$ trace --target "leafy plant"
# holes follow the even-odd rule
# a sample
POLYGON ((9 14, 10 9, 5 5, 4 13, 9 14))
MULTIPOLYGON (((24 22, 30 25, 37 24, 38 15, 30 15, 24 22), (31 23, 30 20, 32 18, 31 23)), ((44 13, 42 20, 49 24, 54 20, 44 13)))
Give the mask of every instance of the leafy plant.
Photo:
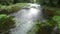
POLYGON ((31 29, 33 30, 29 31, 30 33, 28 34, 51 34, 51 33, 53 29, 56 24, 54 21, 55 20, 46 20, 46 22, 41 22, 40 20, 35 22, 33 22, 37 24, 31 29))
POLYGON ((0 14, 7 14, 18 11, 19 10, 21 9, 19 8, 26 7, 29 5, 26 3, 18 3, 16 4, 7 6, 3 5, 0 5, 0 14))
POLYGON ((7 31, 14 26, 15 22, 14 23, 13 17, 9 16, 8 16, 5 14, 1 14, 0 17, 0 32, 4 32, 7 31))
POLYGON ((14 0, 0 0, 0 4, 5 5, 13 4, 14 0))
POLYGON ((57 25, 60 32, 60 16, 54 16, 53 18, 57 23, 57 25))

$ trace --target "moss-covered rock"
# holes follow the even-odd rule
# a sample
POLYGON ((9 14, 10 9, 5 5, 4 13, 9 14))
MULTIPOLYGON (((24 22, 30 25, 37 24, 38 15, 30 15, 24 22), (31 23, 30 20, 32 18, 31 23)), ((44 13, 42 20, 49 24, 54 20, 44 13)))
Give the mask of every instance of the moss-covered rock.
POLYGON ((29 5, 26 3, 17 3, 15 4, 7 6, 5 5, 0 5, 0 14, 7 14, 18 11, 19 10, 21 9, 19 8, 26 7, 29 5))

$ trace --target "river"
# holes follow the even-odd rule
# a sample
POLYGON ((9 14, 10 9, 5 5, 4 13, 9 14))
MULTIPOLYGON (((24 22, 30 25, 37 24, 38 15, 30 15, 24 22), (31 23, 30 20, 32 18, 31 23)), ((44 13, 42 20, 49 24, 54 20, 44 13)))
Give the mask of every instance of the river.
POLYGON ((33 25, 34 27, 36 23, 34 23, 34 21, 39 20, 41 20, 43 23, 45 20, 43 17, 42 13, 42 9, 40 5, 36 4, 29 3, 30 6, 29 7, 20 9, 19 11, 12 14, 11 15, 15 17, 16 21, 16 25, 15 23, 16 27, 11 29, 10 30, 10 34, 30 34, 28 32, 32 30, 33 27, 34 29, 33 25))

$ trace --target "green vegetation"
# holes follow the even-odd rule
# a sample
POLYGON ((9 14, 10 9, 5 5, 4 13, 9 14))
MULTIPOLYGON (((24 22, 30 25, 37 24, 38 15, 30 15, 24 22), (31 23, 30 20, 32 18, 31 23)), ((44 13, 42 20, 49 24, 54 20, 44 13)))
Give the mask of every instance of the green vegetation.
POLYGON ((5 5, 13 4, 14 0, 0 0, 0 4, 5 5))
POLYGON ((37 23, 35 24, 37 25, 33 26, 32 31, 29 31, 29 34, 51 34, 51 33, 53 29, 56 24, 57 23, 53 20, 46 20, 46 22, 37 21, 33 23, 37 23))
MULTIPOLYGON (((29 32, 31 33, 29 34, 36 34, 34 33, 41 34, 49 34, 50 33, 51 34, 51 32, 56 24, 57 24, 59 30, 60 32, 60 0, 36 0, 36 3, 43 5, 45 8, 46 14, 48 17, 46 18, 48 18, 45 23, 40 23, 42 22, 38 21, 35 23, 39 23, 35 25, 33 30, 29 32), (50 19, 50 17, 51 17, 51 18, 50 19)), ((20 10, 20 8, 24 7, 28 7, 30 5, 26 4, 30 2, 34 3, 34 0, 0 0, 0 32, 3 34, 7 31, 13 26, 14 26, 15 23, 12 16, 6 15, 14 12, 18 12, 16 11, 20 10)))
POLYGON ((19 9, 20 11, 20 8, 29 6, 26 4, 28 3, 18 3, 16 4, 10 5, 8 6, 4 5, 0 5, 0 14, 7 14, 18 11, 19 9))
POLYGON ((1 14, 0 17, 0 33, 4 33, 8 31, 9 29, 13 27, 15 23, 13 19, 13 17, 9 16, 8 16, 5 14, 1 14))
POLYGON ((59 25, 57 25, 60 32, 60 16, 54 16, 53 18, 57 23, 59 25))
POLYGON ((60 6, 60 0, 37 0, 37 3, 44 5, 51 6, 52 7, 56 7, 60 6))
POLYGON ((32 2, 34 0, 0 0, 0 4, 3 5, 10 5, 18 3, 23 3, 32 2))
POLYGON ((4 34, 8 32, 9 30, 10 29, 14 27, 15 25, 15 21, 13 19, 15 18, 13 16, 9 16, 9 14, 15 12, 19 10, 23 7, 28 7, 28 4, 26 3, 19 3, 20 1, 18 3, 18 0, 17 1, 15 0, 0 0, 0 34, 4 34))

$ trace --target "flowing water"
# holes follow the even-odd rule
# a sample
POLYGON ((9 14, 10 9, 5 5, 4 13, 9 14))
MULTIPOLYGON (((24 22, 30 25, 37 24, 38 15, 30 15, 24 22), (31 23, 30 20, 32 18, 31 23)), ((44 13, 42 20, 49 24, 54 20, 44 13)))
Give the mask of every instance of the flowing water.
POLYGON ((12 14, 10 15, 15 16, 16 21, 16 25, 15 23, 16 27, 11 29, 10 30, 10 34, 30 34, 28 32, 33 28, 35 27, 33 27, 36 23, 33 22, 37 20, 38 20, 38 19, 44 22, 43 15, 42 14, 42 10, 41 6, 37 4, 33 4, 29 3, 31 5, 29 7, 20 9, 19 11, 12 14))

